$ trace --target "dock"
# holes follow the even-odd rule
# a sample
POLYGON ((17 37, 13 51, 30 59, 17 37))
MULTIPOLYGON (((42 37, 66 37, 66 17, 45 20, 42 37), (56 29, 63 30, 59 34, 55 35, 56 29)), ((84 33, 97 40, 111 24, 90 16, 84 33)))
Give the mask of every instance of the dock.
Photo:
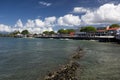
POLYGON ((44 36, 40 37, 36 37, 36 38, 47 39, 67 39, 80 40, 97 40, 101 42, 116 42, 116 40, 115 36, 62 36, 60 37, 56 36, 57 37, 48 36, 46 37, 44 36))

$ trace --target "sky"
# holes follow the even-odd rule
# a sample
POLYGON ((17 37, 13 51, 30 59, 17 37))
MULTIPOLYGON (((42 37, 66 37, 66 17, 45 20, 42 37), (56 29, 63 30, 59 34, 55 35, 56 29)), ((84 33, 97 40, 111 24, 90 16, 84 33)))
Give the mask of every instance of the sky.
POLYGON ((32 33, 41 33, 44 31, 53 31, 51 30, 57 31, 58 29, 65 28, 63 29, 71 28, 75 29, 80 27, 82 26, 86 26, 90 25, 98 27, 105 26, 116 23, 119 24, 120 22, 120 1, 118 0, 0 0, 0 32, 12 32, 16 30, 22 31, 27 29, 28 30, 32 33))

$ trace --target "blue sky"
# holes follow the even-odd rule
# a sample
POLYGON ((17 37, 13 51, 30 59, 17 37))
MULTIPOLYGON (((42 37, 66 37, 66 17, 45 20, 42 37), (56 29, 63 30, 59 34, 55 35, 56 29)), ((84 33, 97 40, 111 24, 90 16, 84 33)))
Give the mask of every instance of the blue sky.
POLYGON ((15 22, 19 19, 24 20, 22 21, 26 21, 28 19, 34 19, 39 17, 40 18, 45 19, 43 18, 51 16, 55 16, 57 17, 62 16, 70 12, 71 10, 72 12, 73 7, 78 4, 79 1, 78 0, 74 0, 70 2, 69 0, 0 0, 0 17, 1 15, 0 23, 8 24, 11 25, 15 24, 15 22), (51 5, 49 6, 43 5, 39 3, 42 2, 51 3, 51 5))
POLYGON ((0 31, 3 32, 9 32, 15 30, 21 30, 26 29, 29 27, 31 32, 37 31, 54 30, 56 30, 62 28, 72 28, 79 27, 85 25, 98 25, 96 26, 103 25, 107 25, 111 23, 119 23, 120 20, 116 18, 120 18, 120 17, 117 12, 119 11, 120 7, 119 5, 120 1, 118 0, 0 0, 0 31), (107 14, 112 17, 110 18, 104 14, 107 14), (109 8, 112 9, 109 13, 109 8), (35 28, 35 30, 33 31, 31 29, 32 29, 35 28), (113 14, 110 13, 114 12, 113 13, 113 14), (99 19, 94 19, 97 18, 99 19), (10 29, 12 30, 7 30, 10 29), (31 25, 33 26, 30 26, 31 25), (23 27, 25 28, 22 28, 23 27), (44 27, 46 28, 43 28, 44 27), (15 29, 12 29, 13 28, 15 29), (48 28, 50 29, 47 29, 48 28))

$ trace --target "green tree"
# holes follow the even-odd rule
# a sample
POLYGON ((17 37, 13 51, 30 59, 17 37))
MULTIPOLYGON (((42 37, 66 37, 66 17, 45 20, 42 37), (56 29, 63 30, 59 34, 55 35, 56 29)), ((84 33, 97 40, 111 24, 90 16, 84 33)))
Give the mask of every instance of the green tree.
POLYGON ((91 26, 85 26, 87 27, 82 27, 80 30, 80 32, 96 32, 97 31, 95 27, 91 26))
POLYGON ((68 30, 61 29, 57 31, 59 32, 57 33, 62 34, 67 34, 68 32, 68 30))
POLYGON ((15 30, 15 31, 10 33, 9 36, 13 37, 14 36, 15 36, 20 33, 19 31, 15 30))
POLYGON ((55 34, 55 32, 53 31, 44 31, 43 34, 50 35, 55 34))
POLYGON ((118 24, 113 24, 109 26, 111 27, 109 28, 116 28, 120 27, 120 25, 118 24))
POLYGON ((68 30, 68 34, 73 33, 71 32, 75 32, 75 30, 73 29, 66 29, 68 30))
POLYGON ((24 30, 20 33, 24 35, 30 34, 29 33, 29 31, 28 30, 24 30))
POLYGON ((49 33, 49 31, 45 31, 42 33, 48 35, 49 33))
POLYGON ((49 34, 51 35, 56 33, 54 31, 50 31, 49 34))
POLYGON ((75 32, 75 30, 73 29, 69 29, 63 30, 65 29, 62 29, 58 30, 58 33, 63 34, 70 34, 71 32, 75 32))
POLYGON ((15 35, 20 34, 20 31, 15 31, 11 34, 15 35))

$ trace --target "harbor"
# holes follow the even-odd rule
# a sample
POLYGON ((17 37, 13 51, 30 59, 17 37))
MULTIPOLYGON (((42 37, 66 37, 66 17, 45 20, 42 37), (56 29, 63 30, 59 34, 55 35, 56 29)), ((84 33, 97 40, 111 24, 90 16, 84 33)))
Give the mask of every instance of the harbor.
POLYGON ((0 0, 0 58, 0 80, 120 80, 120 0, 0 0))
POLYGON ((71 58, 77 59, 77 63, 80 65, 75 71, 75 78, 77 78, 79 80, 97 80, 98 78, 101 80, 103 79, 108 80, 114 79, 119 80, 120 78, 120 77, 118 74, 120 73, 119 66, 120 68, 119 62, 120 64, 120 57, 119 55, 120 45, 109 42, 106 43, 102 42, 87 40, 76 40, 68 39, 70 40, 52 39, 48 39, 32 38, 34 39, 28 38, 15 38, 7 37, 4 37, 0 38, 0 63, 0 80, 44 80, 47 75, 51 72, 58 71, 59 73, 59 69, 68 67, 69 66, 71 66, 70 64, 71 58), (83 49, 82 57, 76 56, 77 55, 76 50, 79 46, 83 49), (66 66, 66 64, 69 64, 70 65, 66 66))

